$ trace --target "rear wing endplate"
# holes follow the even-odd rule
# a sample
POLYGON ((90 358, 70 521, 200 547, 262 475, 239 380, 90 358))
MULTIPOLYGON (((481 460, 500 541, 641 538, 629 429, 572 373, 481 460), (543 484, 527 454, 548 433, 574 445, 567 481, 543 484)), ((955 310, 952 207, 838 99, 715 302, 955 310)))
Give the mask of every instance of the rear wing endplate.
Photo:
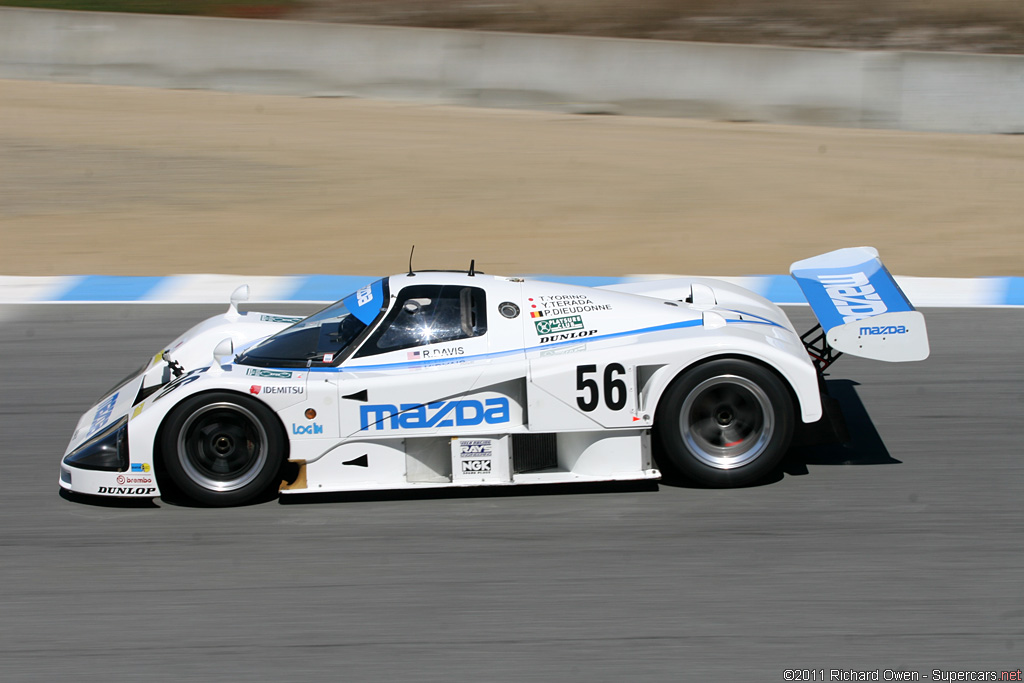
POLYGON ((881 262, 875 249, 869 246, 842 249, 793 263, 790 271, 802 290, 819 322, 828 346, 837 351, 871 359, 894 362, 925 360, 930 352, 924 316, 913 307, 892 276, 881 262))

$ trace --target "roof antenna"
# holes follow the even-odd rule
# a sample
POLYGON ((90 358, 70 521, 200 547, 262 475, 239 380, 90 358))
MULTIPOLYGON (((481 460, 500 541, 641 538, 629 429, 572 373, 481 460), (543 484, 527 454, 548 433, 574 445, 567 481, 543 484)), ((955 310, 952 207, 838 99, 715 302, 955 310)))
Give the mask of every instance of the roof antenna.
POLYGON ((475 276, 475 259, 471 259, 471 262, 468 274, 469 278, 475 276))
POLYGON ((413 254, 415 249, 415 245, 413 244, 410 252, 409 263, 409 268, 408 277, 414 277, 415 275, 412 264, 413 258, 413 254))

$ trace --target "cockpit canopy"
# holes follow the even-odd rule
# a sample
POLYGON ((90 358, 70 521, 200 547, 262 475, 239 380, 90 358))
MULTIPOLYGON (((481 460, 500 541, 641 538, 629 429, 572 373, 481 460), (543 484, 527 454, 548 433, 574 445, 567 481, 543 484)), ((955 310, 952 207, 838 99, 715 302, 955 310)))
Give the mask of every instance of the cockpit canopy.
POLYGON ((238 363, 261 366, 304 367, 308 364, 329 364, 346 352, 384 311, 389 297, 387 279, 381 279, 363 287, 350 295, 253 346, 238 357, 238 363))
POLYGON ((238 357, 237 363, 259 366, 296 367, 333 365, 348 356, 365 357, 416 347, 481 336, 488 330, 484 289, 458 284, 416 284, 402 288, 392 306, 388 306, 390 295, 389 279, 385 278, 371 284, 253 346, 238 357))

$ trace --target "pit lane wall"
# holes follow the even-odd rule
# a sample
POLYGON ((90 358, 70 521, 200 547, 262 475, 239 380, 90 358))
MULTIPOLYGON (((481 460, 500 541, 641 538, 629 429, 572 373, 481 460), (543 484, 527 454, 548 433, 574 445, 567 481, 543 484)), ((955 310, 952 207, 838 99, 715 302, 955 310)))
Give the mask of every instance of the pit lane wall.
POLYGON ((308 96, 353 96, 478 106, 529 108, 581 113, 611 113, 853 127, 980 133, 1024 133, 1024 56, 912 52, 877 52, 793 48, 288 22, 0 8, 0 78, 171 88, 192 88, 308 96))

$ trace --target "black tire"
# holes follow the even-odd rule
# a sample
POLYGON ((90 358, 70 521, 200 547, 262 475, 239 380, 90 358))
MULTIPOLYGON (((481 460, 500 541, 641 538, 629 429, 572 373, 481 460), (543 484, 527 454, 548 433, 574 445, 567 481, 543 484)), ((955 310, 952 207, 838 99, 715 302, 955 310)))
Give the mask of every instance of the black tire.
POLYGON ((773 371, 749 361, 722 359, 700 365, 676 379, 661 399, 656 416, 655 429, 662 446, 659 466, 701 485, 719 488, 751 485, 764 478, 777 467, 788 449, 794 428, 794 405, 787 387, 773 371))
POLYGON ((285 458, 286 441, 277 418, 269 408, 252 398, 228 392, 212 392, 191 397, 185 400, 171 412, 163 429, 161 444, 164 469, 182 495, 203 505, 218 506, 242 505, 256 500, 269 493, 273 485, 277 484, 285 458))

